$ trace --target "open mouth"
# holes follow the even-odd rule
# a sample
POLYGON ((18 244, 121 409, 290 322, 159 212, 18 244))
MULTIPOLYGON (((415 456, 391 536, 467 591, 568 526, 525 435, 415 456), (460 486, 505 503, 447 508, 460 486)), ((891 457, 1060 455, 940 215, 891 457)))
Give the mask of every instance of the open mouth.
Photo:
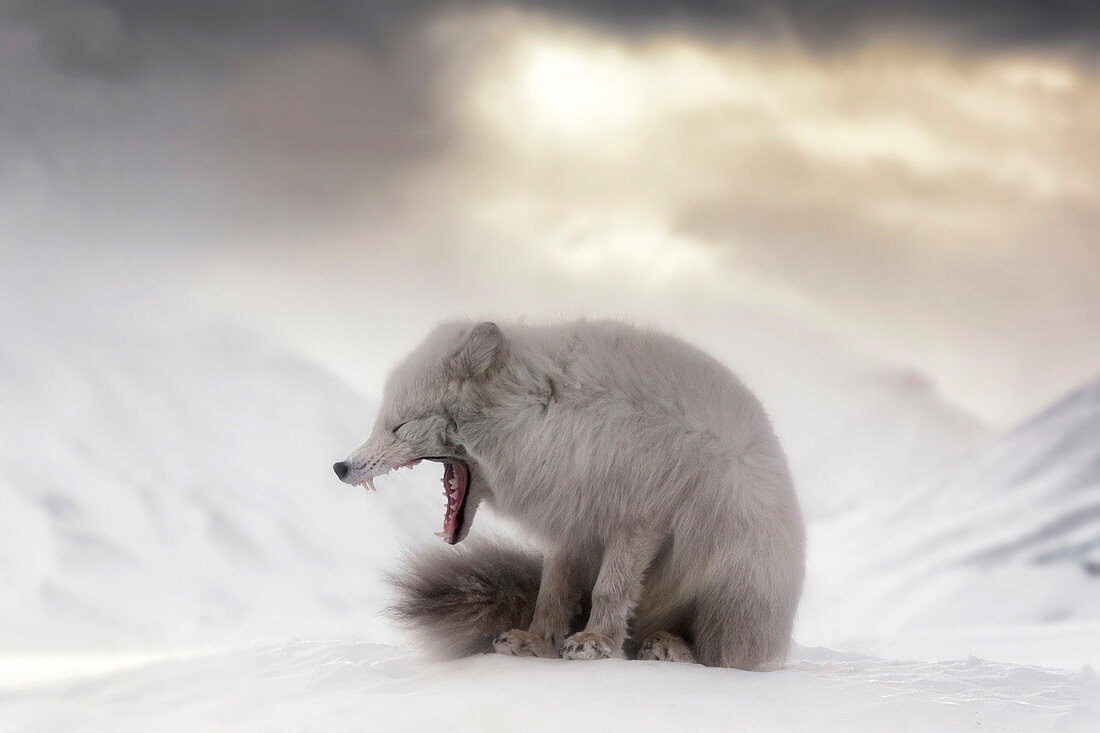
POLYGON ((443 492, 446 498, 446 507, 443 522, 443 531, 436 534, 449 544, 455 544, 458 533, 462 526, 469 479, 469 471, 467 465, 461 461, 446 459, 437 459, 444 464, 443 485, 443 492))
MULTIPOLYGON (((412 467, 424 460, 438 462, 444 464, 443 485, 443 492, 446 499, 446 505, 442 531, 434 533, 450 545, 456 544, 456 538, 462 526, 464 518, 464 511, 469 481, 469 473, 468 466, 460 460, 438 457, 426 457, 421 459, 415 459, 399 465, 396 469, 412 467)), ((366 480, 361 485, 365 488, 374 489, 373 480, 366 480)))
MULTIPOLYGON (((394 470, 413 467, 423 460, 436 462, 444 464, 443 489, 446 502, 442 531, 434 533, 449 544, 456 544, 458 535, 463 525, 465 507, 469 482, 469 470, 467 464, 460 460, 442 457, 425 457, 408 461, 396 466, 394 470)), ((373 478, 367 478, 360 484, 364 489, 375 490, 373 478)))

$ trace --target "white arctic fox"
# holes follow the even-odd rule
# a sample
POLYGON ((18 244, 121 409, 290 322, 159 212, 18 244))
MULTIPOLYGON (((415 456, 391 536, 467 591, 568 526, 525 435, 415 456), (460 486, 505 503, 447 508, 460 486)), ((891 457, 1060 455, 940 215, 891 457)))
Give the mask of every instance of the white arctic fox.
POLYGON ((543 551, 541 556, 477 538, 464 548, 441 548, 414 557, 394 579, 400 594, 394 613, 426 634, 436 647, 454 655, 494 650, 507 654, 585 659, 622 656, 685 661, 755 670, 774 669, 784 663, 804 575, 804 531, 785 457, 761 404, 726 368, 702 352, 670 336, 616 322, 578 322, 549 326, 454 323, 440 326, 391 373, 370 440, 333 469, 345 483, 372 485, 374 477, 423 459, 443 462, 447 503, 441 536, 451 546, 466 538, 481 503, 526 527, 543 551))

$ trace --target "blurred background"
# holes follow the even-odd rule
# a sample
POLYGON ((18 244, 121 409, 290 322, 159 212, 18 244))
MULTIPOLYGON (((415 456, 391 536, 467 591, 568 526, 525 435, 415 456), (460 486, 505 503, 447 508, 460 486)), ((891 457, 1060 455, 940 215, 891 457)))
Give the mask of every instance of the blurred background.
POLYGON ((722 359, 761 396, 789 453, 810 528, 810 575, 795 638, 802 644, 908 657, 985 654, 1020 662, 1074 666, 1100 659, 1100 6, 1086 0, 767 2, 339 0, 0 0, 0 678, 20 680, 43 669, 300 637, 389 639, 381 577, 403 548, 430 540, 441 515, 434 465, 380 481, 377 495, 339 485, 328 467, 366 438, 387 369, 441 319, 549 320, 609 316, 673 331, 722 359))

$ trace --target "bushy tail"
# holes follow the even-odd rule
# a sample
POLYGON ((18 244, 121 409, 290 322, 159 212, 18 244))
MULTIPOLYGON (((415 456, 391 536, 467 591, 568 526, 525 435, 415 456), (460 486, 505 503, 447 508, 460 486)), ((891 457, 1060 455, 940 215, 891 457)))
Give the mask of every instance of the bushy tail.
POLYGON ((388 609, 390 615, 415 632, 431 652, 446 657, 460 657, 492 650, 491 641, 499 634, 511 628, 526 628, 530 623, 540 582, 542 561, 539 556, 505 545, 499 541, 469 540, 456 547, 438 547, 411 555, 401 570, 389 577, 396 590, 396 602, 388 609))

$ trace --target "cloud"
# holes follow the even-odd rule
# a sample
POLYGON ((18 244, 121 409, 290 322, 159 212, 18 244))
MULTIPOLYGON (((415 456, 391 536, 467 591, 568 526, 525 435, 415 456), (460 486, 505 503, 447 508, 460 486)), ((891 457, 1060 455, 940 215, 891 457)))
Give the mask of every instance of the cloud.
POLYGON ((995 421, 1015 417, 1097 368, 1100 303, 1089 275, 1100 268, 1093 232, 1100 228, 1100 156, 1093 131, 1100 126, 1100 92, 1095 71, 1062 52, 1064 43, 1087 49, 1096 20, 1090 4, 947 3, 784 3, 779 13, 759 3, 636 3, 246 2, 235 3, 44 0, 7 6, 1 26, 0 123, 0 227, 9 243, 116 249, 194 255, 186 267, 216 273, 200 300, 232 295, 235 312, 311 346, 310 334, 327 333, 350 374, 370 356, 345 338, 366 322, 390 340, 453 309, 485 312, 553 308, 655 314, 689 324, 747 304, 785 314, 885 359, 926 370, 953 396, 995 421), (951 29, 952 43, 916 30, 951 29))
MULTIPOLYGON (((598 24, 604 32, 691 30, 714 36, 733 34, 825 45, 862 41, 884 34, 927 33, 977 47, 1047 44, 1072 45, 1094 56, 1100 46, 1100 9, 1088 0, 981 0, 969 3, 950 0, 784 0, 683 1, 637 0, 504 0, 477 3, 470 0, 238 0, 234 2, 204 0, 15 0, 8 15, 37 28, 47 40, 53 59, 73 72, 99 73, 154 63, 164 50, 156 40, 202 39, 195 47, 210 51, 210 41, 230 41, 237 44, 325 41, 386 48, 409 40, 408 30, 447 12, 465 12, 506 7, 537 10, 566 16, 576 22, 598 24)), ((181 63, 201 61, 183 54, 173 60, 181 63)))
MULTIPOLYGON (((814 44, 875 44, 883 35, 919 31, 968 40, 987 53, 1003 44, 1050 44, 1095 51, 1100 12, 1087 2, 1004 2, 952 3, 945 0, 818 2, 808 0, 713 2, 515 0, 487 3, 452 0, 242 0, 233 3, 208 0, 15 0, 2 7, 6 98, 19 98, 19 109, 0 118, 0 145, 12 150, 44 148, 67 150, 77 166, 92 145, 113 146, 112 140, 87 141, 87 132, 136 129, 117 137, 143 144, 155 159, 157 146, 172 150, 184 136, 216 158, 210 176, 234 216, 263 216, 266 211, 331 219, 343 207, 393 205, 386 195, 407 172, 455 144, 454 95, 462 93, 482 39, 437 33, 453 19, 505 14, 509 7, 528 19, 547 13, 602 34, 639 42, 674 34, 707 44, 751 37, 776 39, 782 47, 799 48, 807 41, 824 65, 834 53, 814 44), (174 94, 187 104, 170 105, 174 94)), ((575 114, 590 123, 599 109, 609 122, 645 100, 627 98, 632 80, 609 77, 613 66, 603 68, 603 89, 586 79, 573 80, 600 99, 571 96, 575 114)), ((832 130, 866 146, 891 145, 903 138, 914 156, 931 163, 914 129, 898 124, 891 130, 832 130)), ((805 145, 831 146, 821 120, 802 132, 805 145)), ((558 79, 568 71, 559 57, 529 71, 558 79)), ((545 122, 570 114, 561 106, 544 105, 545 122)), ((169 170, 175 161, 169 155, 159 166, 169 170)), ((49 163, 34 160, 49 179, 49 163)))
POLYGON ((500 41, 483 45, 484 63, 475 65, 459 102, 457 148, 432 175, 441 202, 481 241, 506 243, 480 259, 507 259, 509 248, 522 247, 546 273, 648 293, 656 286, 680 302, 733 292, 838 333, 884 360, 927 367, 951 394, 998 422, 1034 398, 1034 406, 1100 367, 1100 349, 1083 334, 1100 331, 1100 296, 1089 283, 1100 262, 1094 234, 1100 227, 1100 82, 1093 73, 1035 51, 1004 51, 979 55, 951 54, 921 43, 887 39, 823 59, 811 50, 697 38, 688 33, 622 38, 585 27, 499 17, 491 30, 465 25, 465 33, 500 41), (633 256, 624 255, 623 241, 640 243, 633 256))
POLYGON ((981 47, 1011 47, 1069 43, 1094 56, 1099 47, 1100 9, 1086 0, 1058 0, 1040 3, 1027 0, 956 2, 952 0, 848 0, 841 2, 826 0, 752 0, 677 2, 614 0, 530 0, 520 4, 565 13, 575 19, 599 23, 606 30, 651 30, 674 29, 700 31, 713 37, 738 33, 748 37, 792 41, 822 48, 873 39, 884 34, 933 36, 962 46, 981 47))
MULTIPOLYGON (((252 226, 266 219, 276 228, 298 218, 326 219, 385 194, 403 171, 447 144, 448 129, 436 78, 441 62, 420 38, 403 43, 388 35, 377 44, 363 43, 362 28, 393 30, 381 11, 363 12, 376 22, 340 25, 336 13, 341 3, 317 4, 318 21, 308 21, 306 8, 292 3, 141 3, 43 0, 0 7, 0 92, 7 103, 0 110, 0 190, 41 201, 34 208, 61 208, 68 219, 92 218, 106 223, 170 215, 194 223, 252 226)), ((154 236, 144 246, 156 247, 154 236)))

